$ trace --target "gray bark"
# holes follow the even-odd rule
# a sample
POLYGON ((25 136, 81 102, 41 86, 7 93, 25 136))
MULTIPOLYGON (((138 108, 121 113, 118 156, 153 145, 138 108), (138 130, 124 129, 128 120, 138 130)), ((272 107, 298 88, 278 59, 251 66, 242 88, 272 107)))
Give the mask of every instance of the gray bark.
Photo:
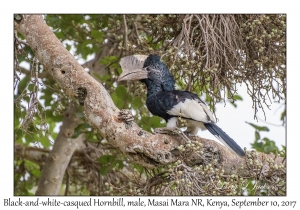
MULTIPOLYGON (((99 131, 104 138, 114 147, 118 149, 127 156, 130 160, 149 168, 154 168, 160 165, 165 165, 176 161, 181 158, 176 149, 179 145, 181 137, 177 135, 168 135, 158 134, 154 135, 142 130, 138 125, 133 122, 130 124, 119 119, 120 110, 114 104, 110 96, 103 86, 85 71, 77 62, 72 55, 68 52, 46 24, 41 15, 23 15, 23 19, 19 22, 15 22, 15 29, 23 35, 36 56, 46 69, 69 97, 78 97, 77 93, 79 89, 85 89, 87 93, 83 106, 85 118, 90 125, 99 131)), ((65 135, 62 140, 63 144, 60 148, 59 143, 55 143, 53 150, 49 156, 47 166, 45 166, 39 186, 48 187, 50 182, 55 185, 59 185, 62 179, 62 175, 71 157, 70 155, 77 149, 81 147, 81 139, 75 140, 69 140, 69 136, 65 134, 60 135, 65 135), (51 177, 47 177, 47 171, 60 169, 58 176, 51 177)), ((197 141, 201 142, 204 148, 212 148, 221 156, 220 162, 224 167, 224 174, 231 174, 235 171, 239 171, 244 174, 251 173, 251 168, 240 169, 239 166, 246 165, 246 159, 237 156, 229 151, 223 146, 216 142, 200 138, 192 138, 197 141)), ((283 159, 277 158, 273 155, 262 154, 258 154, 257 159, 265 165, 264 172, 268 171, 266 160, 269 158, 275 159, 275 163, 281 163, 283 159)), ((201 154, 191 153, 184 161, 190 165, 200 163, 203 158, 201 154)), ((58 193, 57 189, 50 192, 53 196, 58 193)), ((37 194, 42 196, 43 192, 39 188, 37 194)), ((75 127, 71 126, 69 132, 75 127)), ((50 191, 47 191, 48 196, 50 191)))

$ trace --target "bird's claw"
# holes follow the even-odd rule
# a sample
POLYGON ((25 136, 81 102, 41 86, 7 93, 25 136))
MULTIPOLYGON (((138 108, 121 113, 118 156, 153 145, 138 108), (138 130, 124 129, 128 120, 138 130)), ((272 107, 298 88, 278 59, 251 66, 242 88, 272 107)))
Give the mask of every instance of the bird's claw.
POLYGON ((154 133, 167 134, 174 134, 172 135, 176 134, 180 135, 186 142, 190 141, 190 140, 182 130, 181 132, 181 129, 177 127, 172 128, 166 127, 162 128, 158 128, 154 129, 154 133))
POLYGON ((170 134, 170 130, 166 130, 161 128, 155 128, 153 133, 156 134, 156 133, 165 134, 170 134))
POLYGON ((126 109, 122 109, 118 114, 118 119, 120 120, 128 123, 133 121, 134 119, 132 114, 130 110, 126 109))

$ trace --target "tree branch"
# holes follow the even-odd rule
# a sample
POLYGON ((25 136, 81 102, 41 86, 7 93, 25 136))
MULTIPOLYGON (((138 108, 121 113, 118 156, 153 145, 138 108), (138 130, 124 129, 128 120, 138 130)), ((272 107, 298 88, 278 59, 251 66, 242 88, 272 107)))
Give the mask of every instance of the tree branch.
POLYGON ((124 47, 127 52, 128 50, 128 36, 127 38, 128 34, 128 29, 127 25, 126 18, 125 14, 123 14, 123 21, 124 27, 123 25, 124 29, 124 36, 123 34, 124 38, 123 36, 124 47))
MULTIPOLYGON (((154 135, 144 131, 134 123, 128 123, 118 119, 120 111, 114 104, 110 96, 103 86, 89 75, 77 62, 74 58, 65 48, 45 23, 41 15, 25 15, 20 23, 15 22, 15 27, 26 39, 36 56, 65 92, 71 97, 77 97, 78 90, 85 89, 87 94, 82 100, 84 101, 84 112, 86 120, 93 127, 98 130, 105 139, 113 146, 117 148, 133 161, 149 168, 154 168, 160 165, 164 165, 175 162, 182 157, 178 150, 176 149, 179 145, 180 136, 176 135, 172 136, 159 134, 154 135)), ((219 162, 224 166, 225 174, 231 174, 233 169, 236 170, 241 165, 246 165, 245 159, 241 158, 230 152, 223 146, 213 141, 193 137, 191 139, 202 143, 202 148, 212 154, 217 154, 221 157, 219 162)), ((200 154, 194 152, 188 155, 185 161, 188 165, 200 164, 203 158, 200 154)), ((260 154, 256 157, 263 162, 270 157, 274 159, 274 155, 260 154)), ((251 173, 251 169, 243 169, 244 174, 251 173)), ((279 157, 275 160, 281 162, 283 159, 279 157)), ((62 154, 65 152, 60 148, 62 154)))
POLYGON ((21 145, 15 145, 14 148, 14 154, 15 156, 23 158, 35 163, 41 166, 43 166, 49 153, 49 150, 44 149, 36 147, 25 147, 21 145))
MULTIPOLYGON (((86 142, 88 146, 83 150, 75 151, 69 164, 66 170, 66 184, 65 195, 67 195, 69 191, 68 187, 71 183, 70 178, 80 179, 81 174, 77 172, 82 169, 87 170, 88 167, 90 171, 93 170, 94 173, 99 173, 99 168, 102 165, 96 160, 102 155, 100 151, 101 149, 107 150, 107 147, 101 148, 97 148, 90 143, 86 142), (86 151, 90 151, 88 152, 90 156, 86 156, 86 151), (96 167, 91 167, 94 163, 96 167)), ((44 149, 36 147, 25 146, 17 144, 14 149, 15 158, 21 158, 38 164, 41 168, 48 167, 45 163, 50 152, 48 149, 44 149)), ((139 171, 135 171, 131 166, 125 165, 118 172, 114 172, 110 173, 110 177, 118 178, 120 180, 124 180, 126 183, 129 180, 140 185, 146 185, 146 177, 141 175, 139 171)), ((95 183, 93 179, 89 176, 85 177, 87 182, 91 182, 95 183)), ((103 186, 95 187, 96 188, 103 190, 103 186)), ((93 172, 89 171, 82 174, 87 173, 91 174, 93 172)), ((100 185, 104 185, 103 180, 100 185)), ((106 181, 110 181, 107 178, 106 181)), ((61 175, 61 179, 63 178, 61 175)))
POLYGON ((100 132, 102 136, 108 140, 113 146, 120 149, 123 153, 128 155, 131 159, 147 167, 154 167, 160 164, 167 164, 176 161, 178 157, 175 156, 170 152, 178 146, 177 137, 161 135, 155 135, 145 132, 141 135, 141 129, 134 123, 130 126, 118 119, 119 111, 114 104, 110 96, 103 86, 94 79, 81 67, 70 53, 65 49, 61 43, 45 23, 41 15, 25 15, 21 23, 15 23, 16 29, 24 36, 34 52, 36 56, 55 80, 68 95, 72 97, 76 97, 79 88, 86 89, 87 93, 84 103, 84 113, 87 121, 100 132), (168 145, 161 141, 162 137, 168 140, 168 145))
MULTIPOLYGON (((18 72, 22 73, 26 75, 31 76, 31 71, 19 66, 16 70, 18 72)), ((51 75, 46 71, 45 71, 41 73, 40 74, 39 72, 37 77, 42 79, 43 78, 47 78, 51 75)))
POLYGON ((44 166, 42 172, 39 182, 38 188, 35 195, 59 195, 60 189, 66 168, 67 168, 71 159, 73 155, 76 150, 81 150, 85 148, 84 142, 83 142, 85 138, 84 134, 79 135, 78 137, 73 139, 72 136, 76 127, 80 122, 80 119, 75 116, 75 107, 71 105, 69 109, 65 112, 62 125, 52 149, 49 154, 44 166))

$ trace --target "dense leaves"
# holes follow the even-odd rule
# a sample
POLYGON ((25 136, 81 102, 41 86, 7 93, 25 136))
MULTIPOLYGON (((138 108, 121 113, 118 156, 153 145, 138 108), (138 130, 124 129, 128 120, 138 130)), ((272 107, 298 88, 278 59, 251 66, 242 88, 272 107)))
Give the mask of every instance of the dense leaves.
MULTIPOLYGON (((255 111, 274 101, 284 101, 286 96, 286 62, 285 58, 286 42, 286 15, 280 15, 170 15, 108 15, 45 15, 45 20, 57 37, 91 75, 104 85, 119 109, 131 109, 135 120, 142 129, 149 131, 166 124, 159 117, 151 115, 145 105, 145 87, 138 83, 117 83, 117 77, 122 73, 118 63, 121 57, 133 54, 145 54, 154 53, 159 54, 175 76, 177 88, 195 92, 204 98, 214 112, 215 102, 229 99, 232 105, 236 106, 235 101, 243 99, 237 92, 236 84, 244 82, 247 86, 248 93, 252 98, 255 111)), ((28 45, 21 34, 15 33, 14 52, 14 138, 15 144, 51 149, 59 131, 65 111, 70 103, 78 104, 78 111, 75 115, 84 122, 77 126, 72 137, 76 138, 81 134, 85 134, 88 150, 82 152, 81 156, 73 159, 67 174, 73 177, 67 194, 122 195, 139 195, 143 192, 137 188, 140 179, 162 174, 164 169, 159 169, 155 172, 146 170, 137 164, 131 164, 118 150, 107 145, 107 140, 85 123, 82 109, 76 99, 67 97, 39 62, 35 59, 33 51, 28 45), (128 178, 119 173, 125 166, 128 171, 138 172, 140 176, 128 182, 128 178), (115 186, 116 182, 123 187, 115 186)), ((32 195, 37 184, 42 164, 36 164, 17 154, 14 162, 15 178, 15 195, 32 195)), ((255 130, 255 140, 251 147, 259 151, 268 153, 279 151, 273 140, 261 137, 261 132, 270 130, 266 127, 250 124, 255 130)), ((171 186, 172 191, 189 185, 174 179, 171 186)), ((181 167, 179 163, 172 166, 174 171, 181 167)), ((286 111, 280 117, 285 122, 286 111)), ((66 179, 64 183, 70 183, 70 177, 66 179)), ((226 191, 223 195, 237 192, 226 191)), ((208 188, 203 195, 211 193, 208 188)), ((157 192, 150 189, 152 195, 157 192)))
MULTIPOLYGON (((260 132, 263 131, 269 131, 269 128, 265 126, 259 126, 252 123, 246 122, 254 128, 255 128, 255 139, 254 143, 251 144, 252 148, 260 152, 269 153, 279 153, 279 150, 274 141, 270 140, 271 139, 264 137, 265 138, 261 138, 261 136, 260 132)), ((284 157, 285 153, 283 149, 282 154, 284 157)))

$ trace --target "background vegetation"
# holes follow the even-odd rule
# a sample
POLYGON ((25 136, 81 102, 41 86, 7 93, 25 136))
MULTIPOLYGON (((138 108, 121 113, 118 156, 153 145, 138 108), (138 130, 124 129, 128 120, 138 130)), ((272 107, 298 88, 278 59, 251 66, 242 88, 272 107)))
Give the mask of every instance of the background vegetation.
MULTIPOLYGON (((192 91, 203 97, 214 112, 214 104, 229 99, 233 102, 241 99, 236 90, 236 84, 243 83, 247 85, 248 93, 252 97, 254 110, 263 109, 263 104, 267 105, 274 101, 285 102, 286 98, 286 16, 281 14, 267 15, 172 15, 45 15, 45 21, 59 39, 91 75, 104 85, 119 109, 131 109, 134 114, 134 119, 143 130, 151 131, 155 128, 164 126, 165 122, 158 117, 151 115, 145 106, 145 87, 139 83, 117 83, 117 78, 121 72, 118 61, 126 55, 155 53, 160 55, 174 76, 179 89, 192 91)), ((273 176, 258 180, 259 170, 248 178, 236 173, 230 177, 224 176, 221 169, 216 170, 213 166, 205 163, 189 169, 180 161, 168 166, 164 166, 151 170, 126 160, 125 156, 116 149, 111 147, 103 137, 86 123, 78 100, 68 98, 39 62, 21 34, 14 32, 14 127, 15 157, 14 164, 15 176, 14 189, 15 195, 34 195, 46 157, 56 138, 66 109, 72 104, 76 107, 73 114, 82 121, 74 130, 73 138, 84 132, 87 145, 92 145, 89 150, 79 153, 75 153, 66 171, 61 193, 67 195, 153 195, 157 194, 180 195, 218 195, 255 194, 276 195, 285 194, 285 170, 283 165, 274 165, 270 159, 273 176), (275 187, 268 190, 253 190, 254 181, 269 184, 275 187), (197 171, 192 177, 186 170, 197 171), (280 177, 280 182, 275 182, 275 177, 280 177), (241 186, 236 189, 228 186, 241 186), (91 156, 91 147, 95 150, 91 156), (194 180, 200 180, 197 185, 194 180)), ((250 124, 254 128, 255 136, 252 147, 260 152, 275 153, 284 156, 284 151, 279 151, 274 141, 261 137, 261 132, 269 129, 266 127, 250 124)), ((191 142, 184 150, 193 149, 202 146, 191 142)), ((280 117, 284 126, 286 113, 284 110, 280 117)), ((253 167, 260 167, 254 163, 253 167)))

